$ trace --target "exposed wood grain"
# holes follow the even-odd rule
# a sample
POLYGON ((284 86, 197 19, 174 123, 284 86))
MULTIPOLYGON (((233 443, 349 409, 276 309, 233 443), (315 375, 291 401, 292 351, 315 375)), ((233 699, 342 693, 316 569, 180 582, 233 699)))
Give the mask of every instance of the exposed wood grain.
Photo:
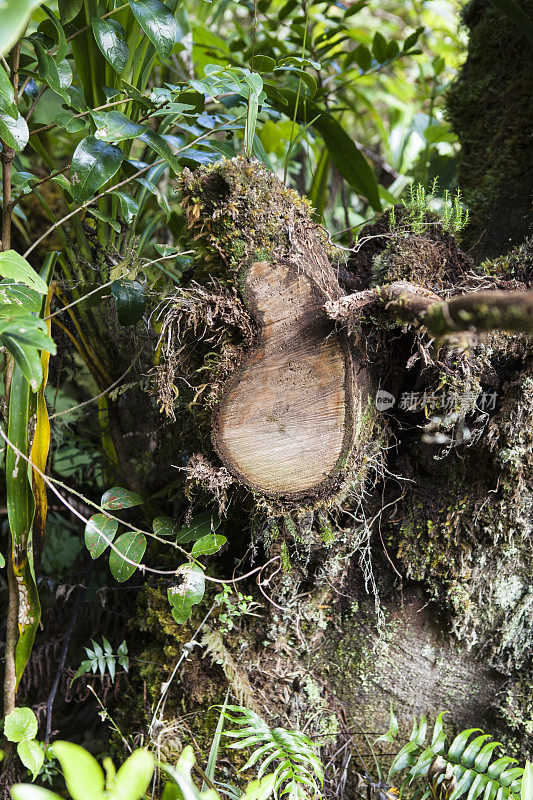
POLYGON ((323 308, 325 294, 312 277, 288 262, 283 263, 253 262, 244 272, 243 293, 260 327, 258 346, 248 354, 240 370, 227 387, 220 403, 214 443, 225 465, 243 482, 267 495, 293 495, 317 490, 337 472, 352 443, 353 427, 351 408, 353 401, 353 359, 346 337, 334 331, 323 308))

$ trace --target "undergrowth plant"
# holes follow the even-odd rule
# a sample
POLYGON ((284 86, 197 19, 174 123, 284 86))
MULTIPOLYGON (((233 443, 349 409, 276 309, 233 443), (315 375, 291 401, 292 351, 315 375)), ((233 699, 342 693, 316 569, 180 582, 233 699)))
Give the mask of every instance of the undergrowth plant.
MULTIPOLYGON (((496 757, 494 751, 503 745, 478 728, 470 728, 457 734, 451 744, 447 744, 443 724, 444 714, 440 713, 429 736, 426 718, 422 716, 419 723, 415 722, 407 742, 396 755, 390 767, 389 779, 401 772, 407 773, 400 788, 400 797, 411 796, 425 800, 431 796, 445 800, 458 800, 463 797, 468 800, 521 800, 524 768, 517 766, 517 760, 506 755, 496 757), (420 779, 426 780, 420 787, 420 779)), ((392 713, 389 733, 381 737, 378 741, 394 742, 398 732, 398 725, 392 713)))
POLYGON ((224 713, 225 717, 237 726, 235 730, 226 731, 225 736, 233 740, 230 749, 251 748, 252 753, 240 772, 256 767, 258 779, 262 779, 268 768, 275 767, 273 774, 274 778, 273 790, 276 797, 286 796, 291 800, 320 797, 324 780, 322 764, 316 753, 316 746, 304 733, 284 729, 279 727, 271 729, 264 720, 251 710, 240 706, 228 705, 224 713))

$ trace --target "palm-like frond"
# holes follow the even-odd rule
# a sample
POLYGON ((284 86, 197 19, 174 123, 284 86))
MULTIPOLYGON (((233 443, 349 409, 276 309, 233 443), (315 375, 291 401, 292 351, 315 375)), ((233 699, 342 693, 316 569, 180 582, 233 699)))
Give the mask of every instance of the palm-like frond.
POLYGON ((230 747, 234 749, 253 748, 251 755, 241 771, 251 768, 259 764, 257 776, 260 780, 270 766, 274 767, 274 796, 288 796, 289 800, 309 800, 320 796, 320 788, 323 784, 323 771, 321 762, 316 753, 316 746, 304 733, 278 728, 270 729, 266 722, 254 712, 241 706, 228 706, 224 716, 238 727, 234 730, 225 732, 225 736, 234 739, 230 747))
POLYGON ((428 785, 422 796, 422 800, 432 796, 438 800, 458 800, 463 797, 469 800, 520 800, 523 768, 511 765, 519 763, 514 758, 503 756, 493 760, 494 750, 501 744, 492 740, 478 728, 467 729, 456 736, 447 748, 443 726, 443 713, 437 717, 430 741, 426 744, 427 722, 423 716, 419 724, 415 723, 407 743, 396 756, 391 766, 389 778, 401 771, 408 770, 402 789, 411 784, 417 778, 426 777, 428 785), (479 734, 472 739, 472 734, 479 734))

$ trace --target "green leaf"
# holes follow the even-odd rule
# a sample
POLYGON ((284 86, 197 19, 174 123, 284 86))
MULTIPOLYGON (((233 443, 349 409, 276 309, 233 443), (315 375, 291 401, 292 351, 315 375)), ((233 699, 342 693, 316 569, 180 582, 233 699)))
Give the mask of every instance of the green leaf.
POLYGON ((473 729, 468 729, 462 732, 457 736, 455 738, 449 748, 449 759, 455 763, 458 763, 466 747, 469 737, 475 732, 483 732, 478 728, 471 728, 473 729))
POLYGON ((168 599, 172 609, 172 616, 178 624, 182 624, 190 617, 193 605, 197 604, 202 600, 205 590, 205 580, 204 573, 200 566, 195 564, 186 564, 179 567, 176 573, 177 577, 181 579, 180 583, 171 587, 167 590, 168 599))
POLYGON ((11 789, 11 794, 12 800, 64 800, 60 796, 53 792, 41 787, 30 784, 15 784, 11 789))
POLYGON ((112 575, 119 582, 124 582, 130 578, 136 570, 141 561, 146 549, 147 543, 146 538, 143 533, 129 531, 123 534, 116 540, 115 546, 118 551, 112 550, 109 559, 109 564, 112 575), (135 562, 134 564, 125 561, 122 555, 135 562))
POLYGON ((209 534, 196 541, 194 544, 191 552, 193 557, 197 557, 212 554, 218 551, 226 543, 227 538, 221 535, 209 534))
POLYGON ((153 44, 162 59, 166 59, 170 54, 176 41, 178 32, 176 21, 170 9, 158 0, 130 0, 130 7, 139 24, 153 44))
POLYGON ((128 326, 137 323, 142 317, 146 308, 146 293, 144 287, 137 281, 121 279, 114 281, 111 285, 111 291, 114 298, 119 322, 122 326, 128 326))
POLYGON ((25 29, 29 20, 31 13, 42 4, 43 0, 16 0, 16 2, 3 2, 0 6, 0 53, 5 56, 16 42, 25 29))
POLYGON ((16 743, 26 740, 34 739, 38 731, 38 722, 35 714, 30 708, 20 707, 13 710, 5 717, 4 728, 4 733, 8 741, 16 743))
POLYGON ((119 198, 122 216, 123 216, 126 223, 131 223, 139 211, 139 204, 134 198, 119 190, 116 190, 110 193, 119 198))
POLYGON ((276 65, 275 59, 265 55, 255 55, 253 63, 253 67, 257 72, 262 73, 272 72, 276 65))
MULTIPOLYGON (((45 322, 38 318, 20 310, 18 306, 15 306, 11 309, 16 313, 12 316, 0 318, 0 336, 8 335, 11 340, 15 340, 20 344, 34 347, 55 354, 56 352, 56 345, 50 336, 45 322)), ((0 306, 0 312, 6 308, 0 306)))
POLYGON ((533 762, 527 759, 525 766, 524 772, 522 780, 520 800, 531 800, 533 797, 533 762))
POLYGON ((126 39, 125 31, 118 21, 111 19, 100 19, 93 17, 91 21, 95 39, 100 50, 106 59, 117 73, 121 74, 126 66, 129 56, 129 49, 126 39))
POLYGON ((381 33, 377 31, 374 36, 372 44, 372 52, 378 62, 382 63, 387 60, 387 44, 385 39, 381 33))
POLYGON ((32 774, 33 781, 36 778, 41 769, 44 762, 44 754, 42 746, 36 740, 23 740, 17 744, 17 752, 21 761, 24 765, 32 774))
POLYGON ((72 193, 76 202, 83 203, 99 190, 119 169, 123 160, 122 150, 118 147, 99 140, 92 136, 87 136, 79 143, 72 158, 70 176, 72 193))
POLYGON ((64 741, 56 741, 50 748, 51 753, 59 760, 65 779, 68 790, 73 800, 103 800, 104 794, 104 775, 96 759, 79 745, 64 741))
POLYGON ((118 522, 104 514, 99 513, 91 516, 85 528, 85 543, 92 559, 96 559, 104 553, 109 543, 113 541, 118 529, 118 522))
POLYGON ((407 51, 414 46, 417 42, 420 36, 425 29, 424 26, 419 26, 413 33, 408 36, 403 45, 403 52, 407 51))
POLYGON ((58 0, 58 8, 61 19, 63 23, 71 22, 77 15, 81 9, 83 4, 83 0, 58 0))
POLYGON ((139 800, 147 790, 154 770, 155 762, 153 755, 146 750, 138 749, 132 754, 120 768, 116 774, 115 783, 109 796, 108 800, 139 800))
POLYGON ((202 512, 194 517, 191 521, 182 527, 178 532, 176 538, 176 543, 181 544, 188 543, 199 539, 212 532, 216 531, 220 524, 220 520, 212 515, 210 512, 202 512))
POLYGON ((29 262, 14 250, 0 251, 0 275, 6 278, 9 278, 18 283, 22 283, 42 295, 46 294, 48 290, 47 284, 33 269, 29 262))
POLYGON ((121 227, 120 223, 109 215, 95 208, 89 208, 88 210, 91 215, 96 218, 100 220, 114 229, 119 234, 121 227))
POLYGON ((72 82, 72 70, 67 60, 57 61, 49 55, 39 40, 33 38, 32 40, 37 57, 40 77, 52 90, 62 98, 65 102, 70 104, 70 98, 67 90, 72 82))
POLYGON ((145 126, 134 122, 125 115, 119 111, 102 112, 96 111, 91 111, 91 115, 97 127, 94 135, 97 139, 108 142, 115 142, 138 137, 147 130, 145 126))
POLYGON ((159 134, 149 129, 145 129, 144 133, 137 138, 143 141, 157 153, 169 164, 176 174, 181 171, 177 158, 173 153, 167 141, 159 134))
POLYGON ((153 530, 155 535, 160 536, 174 536, 176 533, 176 522, 172 518, 166 517, 162 517, 160 518, 155 518, 152 523, 153 530))
POLYGON ((37 392, 42 382, 43 375, 40 355, 37 349, 31 346, 21 344, 17 339, 14 339, 7 333, 2 336, 3 343, 13 356, 24 377, 31 387, 32 391, 37 392))
POLYGON ((125 489, 121 487, 113 487, 105 492, 102 496, 101 501, 101 505, 104 509, 115 510, 130 508, 141 504, 144 502, 138 494, 125 489))
POLYGON ((19 112, 16 119, 5 113, 0 113, 0 138, 10 147, 17 151, 22 151, 26 145, 29 139, 29 130, 25 119, 19 112))
POLYGON ((0 66, 0 109, 5 112, 16 118, 18 117, 18 112, 16 107, 14 104, 14 91, 10 80, 4 68, 0 66))

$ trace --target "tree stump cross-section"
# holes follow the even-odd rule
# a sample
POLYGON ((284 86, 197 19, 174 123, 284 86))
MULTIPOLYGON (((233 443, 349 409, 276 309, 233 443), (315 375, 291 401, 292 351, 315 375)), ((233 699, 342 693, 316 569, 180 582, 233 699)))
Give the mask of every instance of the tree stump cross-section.
POLYGON ((300 268, 288 261, 274 263, 255 261, 241 269, 241 290, 259 328, 258 343, 245 357, 238 371, 229 381, 222 395, 215 422, 213 437, 214 446, 225 465, 241 482, 267 496, 296 500, 330 493, 332 482, 338 482, 354 444, 354 408, 355 356, 344 333, 335 330, 322 307, 328 298, 318 282, 300 268))

